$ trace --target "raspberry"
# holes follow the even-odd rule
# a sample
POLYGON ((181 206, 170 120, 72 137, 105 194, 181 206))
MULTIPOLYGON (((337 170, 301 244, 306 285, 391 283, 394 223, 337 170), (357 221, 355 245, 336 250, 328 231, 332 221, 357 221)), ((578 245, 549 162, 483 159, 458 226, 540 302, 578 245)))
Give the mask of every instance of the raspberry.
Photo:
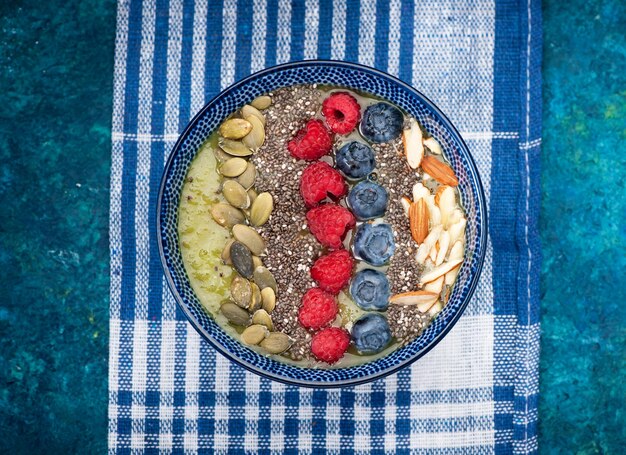
POLYGON ((301 194, 307 206, 312 207, 316 205, 328 196, 338 199, 347 193, 347 185, 340 173, 325 162, 318 162, 308 166, 303 172, 301 179, 300 186, 301 194))
POLYGON ((356 99, 346 92, 336 92, 323 101, 322 111, 331 130, 336 133, 341 134, 347 134, 353 131, 360 119, 360 107, 356 99))
POLYGON ((340 290, 346 286, 350 279, 352 272, 354 262, 349 252, 342 249, 330 253, 316 260, 311 270, 311 276, 318 284, 320 288, 333 294, 338 294, 340 290))
POLYGON ((311 346, 311 350, 313 354, 317 359, 331 364, 336 362, 342 358, 348 347, 350 342, 350 336, 347 331, 341 328, 333 327, 322 330, 313 336, 311 346))
POLYGON ((335 204, 325 204, 309 210, 306 216, 309 228, 311 232, 321 244, 333 249, 338 249, 342 247, 342 242, 348 230, 352 229, 355 225, 355 219, 352 213, 347 209, 335 204))
POLYGON ((300 322, 305 328, 317 330, 332 322, 336 316, 338 311, 338 307, 334 297, 330 294, 318 288, 312 288, 307 291, 302 298, 302 304, 300 308, 298 318, 300 322))
POLYGON ((332 138, 330 133, 324 125, 322 121, 318 120, 310 120, 303 129, 297 132, 295 137, 288 143, 288 148, 292 156, 298 159, 309 160, 316 160, 330 152, 332 148, 332 138))

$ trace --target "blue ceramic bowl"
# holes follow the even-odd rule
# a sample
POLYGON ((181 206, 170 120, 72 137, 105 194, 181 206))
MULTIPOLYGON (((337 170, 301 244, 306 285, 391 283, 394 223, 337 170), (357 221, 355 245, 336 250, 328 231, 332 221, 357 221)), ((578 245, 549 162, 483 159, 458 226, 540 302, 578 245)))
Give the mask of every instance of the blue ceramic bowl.
POLYGON ((330 61, 305 61, 285 64, 258 72, 234 84, 212 100, 194 117, 177 142, 165 167, 158 198, 157 236, 164 271, 173 295, 193 326, 216 350, 234 362, 255 373, 284 383, 312 387, 343 387, 368 382, 396 372, 414 362, 430 350, 445 336, 462 314, 477 285, 486 251, 487 217, 484 193, 476 167, 466 145, 455 128, 439 109, 421 93, 397 79, 380 71, 356 64, 330 61), (293 366, 260 355, 226 334, 203 309, 192 289, 185 271, 177 237, 178 210, 180 194, 188 168, 200 146, 228 115, 258 96, 286 86, 312 83, 342 86, 372 94, 390 101, 416 118, 441 144, 458 177, 462 202, 467 211, 466 256, 448 303, 432 324, 413 342, 383 358, 354 367, 333 369, 312 369, 293 366))

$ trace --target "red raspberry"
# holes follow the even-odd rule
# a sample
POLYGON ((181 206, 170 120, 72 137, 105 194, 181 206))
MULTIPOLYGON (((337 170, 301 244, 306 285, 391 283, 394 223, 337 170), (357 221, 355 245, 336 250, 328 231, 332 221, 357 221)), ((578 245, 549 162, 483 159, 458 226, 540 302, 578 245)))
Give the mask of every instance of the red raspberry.
POLYGON ((303 172, 300 184, 300 192, 307 206, 311 208, 329 196, 333 197, 337 199, 347 194, 348 187, 340 173, 325 162, 318 162, 308 166, 303 172))
POLYGON ((314 335, 312 339, 311 350, 313 354, 317 359, 331 364, 336 362, 341 359, 348 348, 350 341, 350 336, 347 331, 341 328, 333 327, 322 330, 314 335))
POLYGON ((352 229, 355 225, 355 219, 352 213, 347 209, 335 204, 325 204, 309 210, 306 215, 309 229, 319 242, 323 245, 333 249, 340 249, 342 246, 342 242, 348 230, 352 229))
POLYGON ((310 120, 302 130, 298 131, 296 135, 288 144, 288 148, 292 156, 299 159, 308 160, 316 160, 330 152, 332 148, 332 138, 330 133, 324 125, 322 121, 318 120, 310 120))
POLYGON ((352 272, 354 262, 349 252, 342 249, 330 253, 317 259, 314 264, 311 270, 311 276, 318 284, 320 288, 335 295, 346 286, 350 279, 352 272))
POLYGON ((331 130, 336 133, 341 134, 347 134, 353 131, 360 119, 360 107, 356 99, 346 92, 337 92, 332 94, 323 102, 322 111, 331 130))
POLYGON ((316 330, 321 328, 328 324, 335 319, 338 311, 338 307, 334 297, 330 294, 318 288, 312 288, 307 291, 302 298, 302 304, 300 308, 298 318, 303 327, 316 330))

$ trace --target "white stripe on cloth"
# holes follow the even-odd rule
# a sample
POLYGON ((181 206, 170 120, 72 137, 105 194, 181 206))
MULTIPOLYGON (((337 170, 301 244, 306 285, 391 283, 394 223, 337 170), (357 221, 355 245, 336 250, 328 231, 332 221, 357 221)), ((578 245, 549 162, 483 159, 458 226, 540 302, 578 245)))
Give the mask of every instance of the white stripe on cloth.
POLYGON ((319 7, 318 0, 306 0, 305 5, 305 19, 304 54, 304 59, 314 59, 317 57, 318 43, 319 19, 319 7))
POLYGON ((278 17, 277 32, 276 55, 276 63, 278 64, 287 62, 290 60, 291 44, 291 0, 278 0, 278 17))
POLYGON ((375 62, 376 26, 376 2, 373 0, 368 1, 361 1, 360 4, 359 37, 359 44, 358 55, 359 63, 373 67, 375 62))
POLYGON ((222 25, 223 31, 222 42, 221 65, 221 88, 224 89, 234 82, 236 58, 237 19, 237 0, 224 0, 222 25))
POLYGON ((343 60, 345 55, 345 41, 346 35, 345 31, 346 27, 346 5, 344 0, 333 1, 332 33, 331 44, 331 59, 336 60, 343 60))
POLYGON ((401 0, 390 0, 389 11, 388 60, 388 73, 397 76, 399 72, 400 54, 400 46, 401 4, 401 0))
POLYGON ((206 2, 195 2, 194 9, 191 66, 191 85, 190 108, 192 113, 198 112, 204 104, 205 100, 204 92, 205 86, 204 82, 205 66, 206 38, 207 8, 206 2))
POLYGON ((267 10, 267 0, 254 0, 253 7, 252 41, 251 64, 251 72, 255 72, 259 71, 265 67, 266 49, 267 10))

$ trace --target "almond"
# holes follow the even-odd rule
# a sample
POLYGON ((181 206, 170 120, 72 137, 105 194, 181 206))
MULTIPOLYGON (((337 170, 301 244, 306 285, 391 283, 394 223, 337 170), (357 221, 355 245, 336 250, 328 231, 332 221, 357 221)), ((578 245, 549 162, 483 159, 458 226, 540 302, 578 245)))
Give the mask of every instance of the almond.
POLYGON ((403 196, 400 200, 400 202, 403 208, 404 212, 407 217, 409 216, 409 212, 410 208, 412 202, 411 201, 407 196, 403 196))
POLYGON ((433 156, 425 156, 421 162, 422 169, 438 182, 445 185, 454 186, 458 186, 458 181, 452 168, 433 156))
POLYGON ((431 231, 428 235, 424 241, 424 243, 419 246, 416 256, 416 259, 419 264, 424 264, 431 250, 435 245, 439 238, 442 231, 442 225, 436 225, 431 231))
POLYGON ((426 284, 423 289, 425 291, 440 294, 443 288, 444 280, 444 276, 442 276, 437 279, 431 282, 426 284))
POLYGON ((435 137, 428 137, 430 138, 424 140, 423 143, 430 151, 430 152, 434 154, 440 155, 442 154, 442 150, 440 144, 433 138, 435 137))
POLYGON ((429 220, 428 208, 424 199, 420 199, 417 203, 412 203, 409 209, 410 228, 413 239, 419 244, 423 243, 428 234, 429 220))
POLYGON ((435 261, 435 265, 440 266, 443 262, 447 254, 449 246, 450 238, 448 231, 443 231, 438 242, 438 253, 435 261))
POLYGON ((412 169, 418 169, 424 155, 424 147, 422 142, 423 136, 420 127, 415 119, 411 119, 409 127, 403 131, 402 139, 406 156, 407 162, 412 169))
POLYGON ((416 306, 420 312, 427 312, 437 301, 440 294, 426 291, 415 291, 393 295, 389 301, 392 304, 416 306))
POLYGON ((420 284, 424 284, 435 280, 441 276, 445 274, 456 267, 464 261, 461 259, 457 259, 459 260, 450 261, 443 264, 435 268, 429 272, 421 276, 420 284))

